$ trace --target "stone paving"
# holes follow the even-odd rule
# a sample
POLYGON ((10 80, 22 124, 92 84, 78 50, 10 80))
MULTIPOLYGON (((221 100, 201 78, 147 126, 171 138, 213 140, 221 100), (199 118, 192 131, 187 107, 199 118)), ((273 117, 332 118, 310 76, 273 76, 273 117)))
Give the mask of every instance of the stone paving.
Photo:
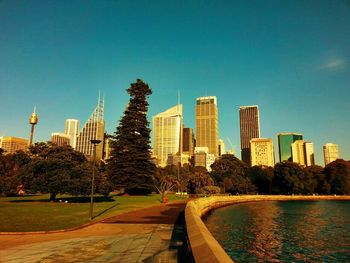
POLYGON ((4 263, 41 262, 39 263, 68 262, 89 262, 93 263, 104 262, 126 262, 124 263, 144 262, 148 263, 153 262, 168 262, 173 263, 178 262, 178 250, 181 245, 181 241, 174 239, 174 224, 180 213, 182 213, 185 203, 179 203, 179 205, 164 205, 132 212, 122 215, 114 217, 106 222, 94 224, 78 230, 65 232, 44 234, 6 235, 0 235, 0 262, 4 263), (169 210, 174 215, 172 221, 169 221, 169 210), (131 223, 127 223, 126 217, 128 218, 131 223), (161 215, 166 215, 163 219, 161 215), (165 224, 161 223, 165 220, 165 224))

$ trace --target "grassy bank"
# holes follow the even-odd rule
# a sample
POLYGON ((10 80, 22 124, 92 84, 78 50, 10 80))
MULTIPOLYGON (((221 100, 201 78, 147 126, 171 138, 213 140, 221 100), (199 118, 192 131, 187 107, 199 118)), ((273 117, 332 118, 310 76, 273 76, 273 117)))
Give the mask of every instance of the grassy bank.
MULTIPOLYGON (((66 195, 58 195, 57 199, 63 202, 48 202, 49 195, 27 195, 18 197, 0 197, 0 232, 37 231, 55 230, 64 229, 75 227, 89 222, 89 213, 90 199, 86 197, 74 197, 66 195)), ((107 198, 100 196, 94 197, 94 221, 135 209, 143 208, 155 205, 160 204, 160 195, 150 195, 148 196, 111 196, 107 198)), ((169 200, 175 200, 179 197, 169 196, 169 200)))

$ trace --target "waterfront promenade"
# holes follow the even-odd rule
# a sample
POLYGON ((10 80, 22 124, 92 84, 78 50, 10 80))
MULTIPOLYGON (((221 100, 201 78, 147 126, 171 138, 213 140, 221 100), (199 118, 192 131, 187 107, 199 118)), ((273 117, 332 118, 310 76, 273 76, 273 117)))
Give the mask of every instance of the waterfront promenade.
POLYGON ((184 212, 187 200, 182 201, 177 201, 121 214, 82 228, 70 231, 30 234, 21 233, 0 235, 0 262, 8 263, 25 262, 63 262, 155 262, 178 262, 178 252, 181 248, 182 243, 184 212))

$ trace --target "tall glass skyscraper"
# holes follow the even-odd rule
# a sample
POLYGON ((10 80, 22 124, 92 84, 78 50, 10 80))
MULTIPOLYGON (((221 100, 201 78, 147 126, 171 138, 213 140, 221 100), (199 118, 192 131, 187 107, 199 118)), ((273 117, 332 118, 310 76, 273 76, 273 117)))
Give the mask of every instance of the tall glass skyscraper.
POLYGON ((77 139, 76 150, 82 153, 89 159, 93 159, 93 145, 90 140, 94 139, 101 140, 101 143, 96 146, 96 159, 102 159, 103 155, 103 150, 104 130, 105 125, 104 118, 104 100, 99 98, 97 106, 83 127, 77 139))
POLYGON ((303 135, 298 133, 279 133, 278 135, 277 133, 278 140, 279 154, 279 158, 280 162, 285 161, 293 161, 292 152, 292 145, 295 141, 299 140, 303 140, 303 135))
POLYGON ((69 136, 70 140, 70 146, 74 149, 76 149, 77 139, 77 138, 79 134, 79 121, 75 119, 67 119, 65 123, 65 134, 67 134, 69 136))
POLYGON ((251 165, 250 146, 250 140, 256 138, 260 138, 260 128, 259 109, 257 105, 251 106, 242 106, 239 108, 240 126, 240 131, 241 151, 241 155, 242 161, 246 163, 249 167, 251 165))
POLYGON ((218 151, 219 142, 218 123, 218 111, 217 100, 216 96, 211 96, 207 97, 200 97, 196 99, 196 147, 208 147, 208 154, 214 154, 215 158, 217 158, 219 154, 218 151))
POLYGON ((163 167, 167 165, 169 155, 177 154, 181 155, 182 149, 182 106, 183 105, 179 104, 167 110, 152 117, 153 123, 153 153, 157 159, 158 165, 163 167))

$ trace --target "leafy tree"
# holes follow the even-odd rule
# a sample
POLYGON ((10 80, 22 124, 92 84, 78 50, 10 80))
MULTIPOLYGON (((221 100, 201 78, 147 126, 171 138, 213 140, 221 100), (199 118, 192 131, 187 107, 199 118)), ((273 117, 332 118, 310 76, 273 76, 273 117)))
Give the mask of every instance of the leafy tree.
POLYGON ((304 175, 302 167, 299 164, 287 161, 275 164, 274 171, 273 188, 275 193, 280 194, 285 194, 304 193, 304 185, 303 183, 304 175))
POLYGON ((18 189, 21 185, 20 175, 23 170, 24 166, 30 162, 30 158, 24 151, 19 151, 13 154, 4 155, 0 155, 0 192, 2 195, 9 196, 17 194, 18 189))
POLYGON ((330 192, 336 194, 350 194, 350 162, 342 159, 338 159, 330 163, 325 167, 324 171, 327 181, 329 184, 330 188, 330 192))
POLYGON ((255 187, 250 180, 246 175, 247 166, 240 160, 231 154, 224 154, 217 160, 211 165, 212 170, 210 174, 214 181, 216 185, 221 186, 224 190, 224 192, 235 193, 246 193, 250 192, 255 191, 255 187))
POLYGON ((220 187, 211 185, 209 186, 207 186, 203 187, 203 193, 208 194, 219 194, 221 191, 220 187))
POLYGON ((264 194, 271 194, 272 190, 272 182, 274 175, 274 170, 272 167, 262 166, 252 166, 247 169, 247 174, 251 181, 257 188, 258 192, 264 194))
POLYGON ((303 171, 304 173, 304 194, 306 194, 311 193, 309 194, 318 193, 324 193, 324 187, 326 184, 326 178, 323 172, 323 167, 317 165, 313 165, 311 166, 305 167, 303 171))
POLYGON ((109 177, 107 172, 105 163, 103 162, 99 162, 99 166, 95 175, 95 179, 96 193, 103 195, 106 197, 113 191, 113 184, 110 182, 109 177))
POLYGON ((157 167, 157 171, 154 177, 154 186, 157 190, 161 196, 162 202, 166 202, 166 196, 170 190, 171 191, 177 184, 178 186, 178 179, 174 172, 174 166, 167 166, 163 168, 161 167, 157 167))
POLYGON ((47 155, 50 153, 52 145, 51 142, 38 142, 29 147, 29 152, 32 156, 33 157, 39 157, 43 159, 46 159, 47 155))
POLYGON ((36 153, 31 162, 27 164, 21 176, 25 188, 35 192, 50 193, 50 200, 54 201, 57 194, 61 194, 68 193, 74 195, 86 195, 90 193, 90 189, 91 167, 83 154, 75 151, 69 146, 64 146, 46 145, 49 147, 42 147, 42 151, 36 153))
POLYGON ((193 176, 195 169, 193 166, 186 164, 185 164, 180 168, 179 172, 178 187, 178 189, 181 193, 188 192, 188 187, 190 179, 193 176))
POLYGON ((208 173, 205 167, 198 166, 194 167, 193 172, 190 177, 188 183, 188 192, 192 194, 199 194, 204 193, 204 187, 213 185, 213 181, 209 174, 208 173))
POLYGON ((148 107, 147 97, 153 93, 148 85, 138 78, 135 84, 134 82, 127 90, 131 97, 128 105, 113 137, 111 146, 112 150, 112 156, 108 162, 108 172, 111 179, 116 187, 123 188, 129 193, 143 193, 148 192, 152 189, 153 183, 153 176, 155 172, 155 166, 152 162, 150 156, 150 134, 149 123, 146 116, 148 107))

